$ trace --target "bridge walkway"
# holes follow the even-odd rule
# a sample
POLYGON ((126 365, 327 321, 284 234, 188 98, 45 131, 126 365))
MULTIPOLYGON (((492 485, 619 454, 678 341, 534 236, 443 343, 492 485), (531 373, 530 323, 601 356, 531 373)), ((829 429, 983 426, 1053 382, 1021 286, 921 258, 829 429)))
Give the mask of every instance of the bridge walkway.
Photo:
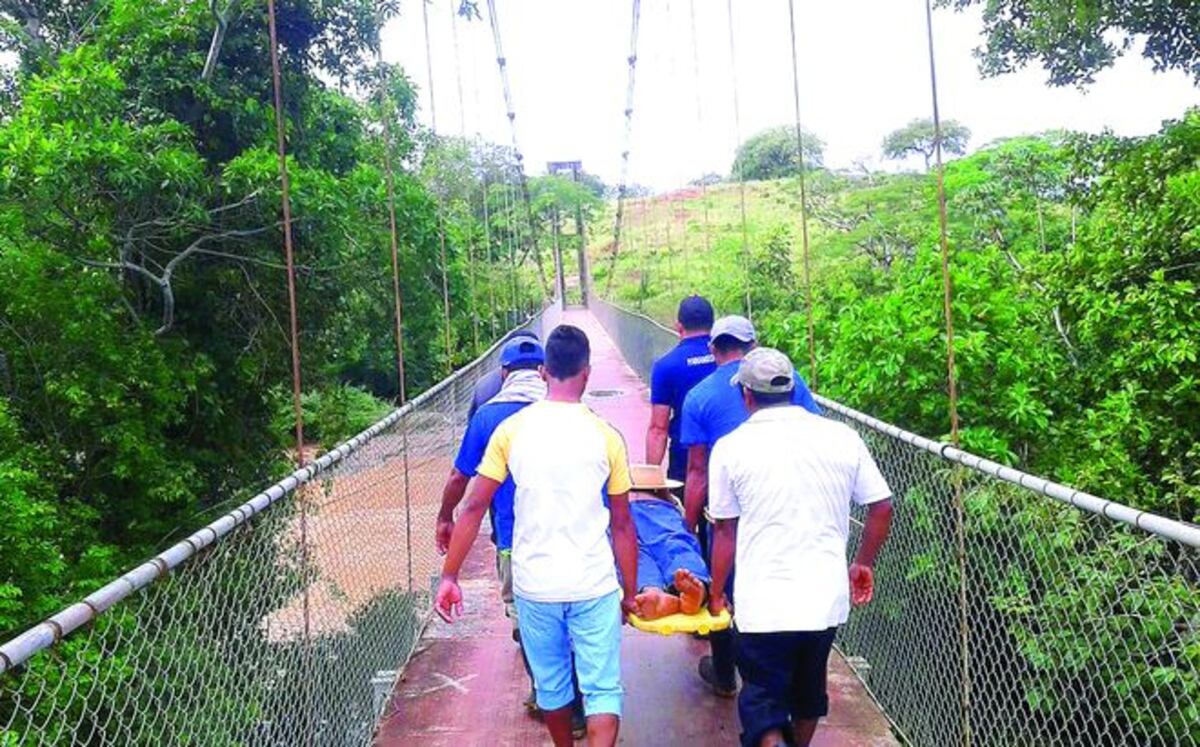
MULTIPOLYGON (((526 677, 498 596, 493 549, 482 535, 464 567, 462 584, 466 598, 466 618, 451 626, 434 617, 395 689, 375 743, 381 747, 416 745, 441 747, 550 745, 544 726, 525 714, 522 704, 527 692, 526 677)), ((736 745, 739 730, 735 702, 713 696, 696 675, 697 660, 707 652, 707 644, 684 636, 664 638, 626 628, 622 648, 623 679, 626 689, 621 745, 736 745)), ((581 327, 591 339, 593 371, 586 402, 623 433, 633 461, 644 455, 644 436, 649 417, 648 388, 625 362, 610 337, 590 313, 578 309, 565 312, 562 321, 581 327)), ((823 723, 814 742, 818 747, 890 747, 896 744, 885 717, 839 655, 834 655, 830 669, 831 714, 823 723)))

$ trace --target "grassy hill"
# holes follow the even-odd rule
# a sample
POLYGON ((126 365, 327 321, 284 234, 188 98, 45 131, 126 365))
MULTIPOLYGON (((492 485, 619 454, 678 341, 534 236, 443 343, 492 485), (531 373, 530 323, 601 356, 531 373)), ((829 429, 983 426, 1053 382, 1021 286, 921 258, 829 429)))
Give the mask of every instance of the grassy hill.
MULTIPOLYGON (((622 305, 639 309, 661 321, 671 322, 679 297, 698 292, 711 298, 722 311, 744 312, 744 294, 748 268, 744 246, 760 247, 781 230, 788 229, 794 233, 795 272, 801 273, 799 193, 797 180, 787 179, 746 184, 746 231, 743 235, 740 190, 737 184, 718 184, 703 190, 697 187, 654 197, 627 200, 621 247, 614 269, 612 254, 615 208, 611 205, 590 242, 590 256, 596 288, 622 305), (608 284, 612 274, 611 293, 608 284)), ((824 255, 816 265, 826 263, 830 258, 824 255)), ((820 180, 828 182, 831 178, 823 175, 820 180)))

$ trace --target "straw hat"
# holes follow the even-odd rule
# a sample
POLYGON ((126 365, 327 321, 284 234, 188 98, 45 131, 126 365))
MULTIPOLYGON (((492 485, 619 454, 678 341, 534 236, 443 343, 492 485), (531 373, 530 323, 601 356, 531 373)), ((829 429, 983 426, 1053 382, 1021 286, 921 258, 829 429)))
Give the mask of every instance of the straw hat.
POLYGON ((664 489, 671 490, 683 487, 683 482, 666 478, 661 466, 648 464, 632 464, 630 470, 633 490, 660 490, 664 489))

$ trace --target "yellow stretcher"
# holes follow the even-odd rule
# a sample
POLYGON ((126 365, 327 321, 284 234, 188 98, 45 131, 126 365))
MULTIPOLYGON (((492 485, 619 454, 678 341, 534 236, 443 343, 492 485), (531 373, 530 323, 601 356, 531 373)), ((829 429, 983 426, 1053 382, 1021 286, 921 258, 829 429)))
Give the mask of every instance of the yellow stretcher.
POLYGON ((720 615, 714 617, 706 607, 694 615, 687 615, 680 613, 649 621, 643 620, 635 615, 629 615, 629 622, 638 630, 662 635, 687 634, 694 633, 705 634, 726 629, 730 627, 732 620, 729 610, 722 610, 720 615))

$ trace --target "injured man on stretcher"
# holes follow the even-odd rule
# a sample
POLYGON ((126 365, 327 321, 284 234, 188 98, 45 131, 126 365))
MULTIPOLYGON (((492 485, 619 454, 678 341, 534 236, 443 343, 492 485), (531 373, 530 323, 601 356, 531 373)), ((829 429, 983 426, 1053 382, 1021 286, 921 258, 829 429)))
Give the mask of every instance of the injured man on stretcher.
POLYGON ((678 613, 689 615, 698 613, 705 606, 710 577, 698 540, 685 527, 682 507, 670 491, 682 487, 680 483, 665 478, 661 467, 654 465, 631 465, 632 490, 629 495, 631 512, 636 528, 639 552, 637 570, 637 616, 643 620, 654 620, 678 613))

